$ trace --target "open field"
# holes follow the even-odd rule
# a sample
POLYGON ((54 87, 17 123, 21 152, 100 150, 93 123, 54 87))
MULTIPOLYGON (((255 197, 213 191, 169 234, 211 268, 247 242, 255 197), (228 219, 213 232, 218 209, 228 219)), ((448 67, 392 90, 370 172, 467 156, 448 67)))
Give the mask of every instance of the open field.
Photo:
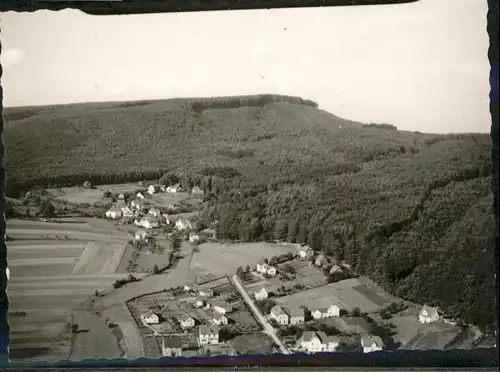
POLYGON ((234 274, 239 266, 245 267, 247 265, 254 266, 257 262, 263 258, 291 252, 295 253, 297 251, 290 246, 282 246, 278 244, 266 243, 262 242, 256 243, 238 243, 228 244, 207 242, 199 245, 199 251, 194 255, 191 266, 196 273, 203 275, 209 273, 216 275, 234 274))
POLYGON ((270 337, 263 333, 257 333, 253 334, 249 334, 241 335, 234 337, 230 342, 236 352, 241 355, 244 354, 271 354, 275 352, 275 349, 273 341, 270 337))
POLYGON ((325 324, 329 326, 337 328, 341 333, 348 334, 369 334, 371 331, 371 326, 366 320, 361 317, 340 317, 336 318, 329 318, 318 320, 317 322, 325 324))
POLYGON ((389 322, 396 325, 394 338, 396 342, 400 342, 402 349, 420 350, 443 349, 461 332, 460 327, 445 323, 440 321, 429 324, 423 324, 418 321, 418 315, 420 308, 410 308, 392 317, 389 322))
MULTIPOLYGON (((69 358, 71 351, 71 339, 69 331, 70 318, 68 314, 71 310, 81 307, 83 302, 88 301, 96 290, 100 291, 110 289, 115 281, 124 277, 124 275, 115 275, 115 271, 121 257, 127 237, 115 230, 108 230, 106 225, 97 224, 92 226, 89 219, 77 219, 73 221, 65 219, 60 222, 43 222, 20 220, 7 220, 7 232, 14 240, 7 243, 10 280, 8 287, 9 313, 24 312, 24 316, 9 316, 13 361, 55 360, 69 358)), ((85 351, 85 346, 111 342, 100 338, 106 336, 92 331, 79 333, 75 339, 75 348, 72 359, 92 355, 92 351, 85 351), (94 341, 81 341, 89 338, 91 334, 96 336, 94 341)), ((82 320, 83 324, 92 324, 91 318, 82 320)), ((114 357, 118 354, 113 350, 108 357, 114 357)), ((113 348, 105 347, 104 352, 113 348)))
POLYGON ((253 292, 260 290, 263 286, 269 292, 276 293, 277 289, 283 286, 289 288, 295 285, 301 285, 308 289, 327 284, 327 279, 321 270, 316 267, 310 266, 307 262, 299 260, 294 260, 286 263, 278 265, 278 269, 285 265, 289 265, 295 269, 296 274, 296 278, 292 280, 283 281, 277 276, 260 280, 257 276, 253 275, 252 276, 248 275, 249 279, 245 281, 244 286, 249 293, 253 295, 253 292))
POLYGON ((384 292, 380 289, 368 283, 363 282, 362 279, 349 279, 326 285, 287 296, 281 297, 275 301, 289 307, 295 307, 306 306, 310 309, 323 307, 327 307, 334 304, 345 310, 350 311, 357 307, 363 312, 369 313, 377 311, 388 305, 394 301, 394 297, 384 292))

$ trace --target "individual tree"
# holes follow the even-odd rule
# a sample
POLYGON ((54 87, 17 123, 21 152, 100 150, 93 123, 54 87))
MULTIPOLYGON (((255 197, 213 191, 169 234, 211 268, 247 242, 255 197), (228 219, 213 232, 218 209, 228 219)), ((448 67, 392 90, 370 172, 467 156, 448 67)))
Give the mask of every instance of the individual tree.
POLYGON ((52 218, 56 216, 56 212, 55 208, 52 203, 48 202, 50 201, 44 201, 39 207, 39 215, 43 216, 41 217, 52 218))
POLYGON ((240 265, 237 270, 236 275, 242 280, 246 279, 245 278, 245 274, 242 267, 240 265))

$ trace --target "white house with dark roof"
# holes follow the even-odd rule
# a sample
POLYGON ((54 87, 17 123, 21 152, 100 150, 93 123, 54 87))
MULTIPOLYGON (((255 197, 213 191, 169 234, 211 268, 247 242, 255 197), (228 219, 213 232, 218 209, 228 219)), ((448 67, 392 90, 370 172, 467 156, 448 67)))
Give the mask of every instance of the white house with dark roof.
POLYGON ((364 353, 368 353, 382 350, 384 346, 382 339, 378 336, 370 335, 366 335, 362 337, 361 341, 361 345, 364 353))
POLYGON ((224 315, 227 313, 229 313, 233 310, 232 306, 228 302, 218 300, 220 301, 216 301, 212 302, 212 306, 214 310, 224 315))
POLYGON ((306 246, 299 246, 297 249, 297 253, 300 258, 305 259, 309 257, 310 257, 313 252, 310 247, 306 246))
POLYGON ((288 325, 289 323, 289 316, 285 310, 279 305, 276 305, 271 309, 270 314, 271 318, 275 320, 279 325, 288 325))
POLYGON ((424 324, 426 324, 434 322, 438 320, 439 320, 439 314, 437 308, 424 305, 421 310, 419 314, 419 321, 424 324))
POLYGON ((169 186, 166 188, 166 192, 172 193, 176 193, 181 191, 180 183, 177 183, 177 184, 169 186))
POLYGON ((302 335, 297 342, 296 348, 300 351, 309 353, 326 352, 335 352, 340 343, 339 337, 333 336, 327 336, 324 332, 318 331, 305 331, 302 335))
POLYGON ((176 220, 175 225, 178 230, 183 230, 192 229, 192 222, 185 218, 180 218, 176 220))
POLYGON ((163 356, 178 357, 182 356, 182 348, 183 344, 182 339, 180 336, 163 336, 162 339, 162 352, 163 356))
POLYGON ((155 324, 159 324, 159 319, 158 315, 151 311, 149 311, 149 312, 141 314, 140 317, 141 321, 146 324, 149 325, 155 324))
POLYGON ((121 210, 123 217, 132 217, 134 216, 134 212, 129 207, 125 206, 126 207, 121 208, 121 210))
POLYGON ((228 325, 228 320, 226 316, 214 310, 210 311, 209 311, 208 315, 210 323, 214 326, 228 325))
POLYGON ((268 264, 263 260, 261 260, 256 266, 256 270, 257 272, 262 274, 266 274, 270 276, 274 276, 278 273, 277 272, 276 268, 268 264))
POLYGON ((256 291, 255 290, 254 295, 255 300, 259 301, 264 300, 268 298, 268 294, 267 290, 263 287, 258 291, 256 291))
POLYGON ((211 327, 207 326, 200 326, 198 329, 198 340, 200 345, 213 344, 218 344, 219 342, 219 331, 218 327, 214 326, 211 327))
POLYGON ((145 198, 143 194, 140 192, 139 192, 136 194, 136 198, 141 200, 145 198))
POLYGON ((319 254, 316 258, 315 261, 315 265, 319 267, 323 267, 328 264, 328 260, 327 259, 323 254, 319 254))
POLYGON ((150 216, 145 216, 139 221, 139 225, 145 228, 150 229, 158 227, 159 225, 158 221, 154 217, 150 216))

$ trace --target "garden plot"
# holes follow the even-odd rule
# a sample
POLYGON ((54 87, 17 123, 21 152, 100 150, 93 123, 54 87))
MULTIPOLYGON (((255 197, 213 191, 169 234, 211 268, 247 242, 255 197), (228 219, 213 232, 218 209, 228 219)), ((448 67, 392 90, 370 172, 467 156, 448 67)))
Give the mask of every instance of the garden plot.
POLYGON ((273 340, 265 334, 261 333, 256 333, 254 334, 248 334, 237 336, 230 341, 231 344, 236 352, 241 355, 248 354, 271 354, 276 351, 273 340))

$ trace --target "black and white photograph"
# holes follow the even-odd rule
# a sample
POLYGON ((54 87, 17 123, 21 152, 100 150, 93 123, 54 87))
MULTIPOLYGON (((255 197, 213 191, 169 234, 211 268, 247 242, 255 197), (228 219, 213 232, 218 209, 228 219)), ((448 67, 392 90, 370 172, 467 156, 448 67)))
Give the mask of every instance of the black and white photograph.
POLYGON ((496 347, 494 231, 489 96, 487 0, 423 0, 408 4, 155 14, 95 16, 74 10, 1 13, 1 50, 6 187, 6 239, 9 280, 7 287, 10 361, 14 363, 177 357, 336 353, 408 350, 465 350, 496 347))

